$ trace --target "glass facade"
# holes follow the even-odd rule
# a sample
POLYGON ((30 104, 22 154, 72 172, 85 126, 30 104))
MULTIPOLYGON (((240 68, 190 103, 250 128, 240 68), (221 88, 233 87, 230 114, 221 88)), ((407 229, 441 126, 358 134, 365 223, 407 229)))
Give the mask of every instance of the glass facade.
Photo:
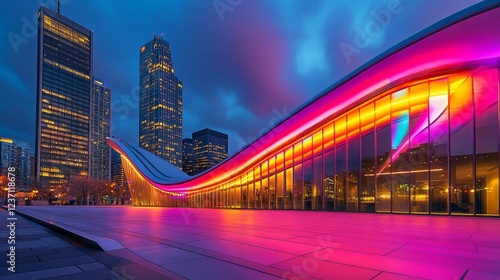
MULTIPOLYGON (((192 151, 190 161, 192 165, 192 175, 200 173, 214 166, 228 157, 228 135, 207 128, 193 133, 192 136, 192 151)), ((256 171, 256 175, 261 173, 256 171)))
POLYGON ((101 180, 111 180, 111 158, 110 149, 106 142, 106 138, 110 137, 111 119, 111 90, 105 86, 103 81, 94 78, 92 96, 92 100, 91 142, 90 177, 101 180))
POLYGON ((139 143, 141 147, 166 160, 182 171, 182 83, 174 74, 173 64, 171 58, 171 53, 168 42, 162 38, 155 35, 153 39, 140 48, 140 92, 139 143))
POLYGON ((31 150, 28 143, 7 138, 0 138, 0 176, 5 176, 7 179, 8 169, 10 166, 15 168, 14 172, 16 180, 16 186, 17 190, 28 190, 31 177, 31 172, 30 168, 32 163, 31 161, 30 150, 31 150))
POLYGON ((43 186, 48 186, 66 184, 70 176, 89 176, 90 146, 90 127, 92 71, 92 32, 57 13, 42 6, 38 15, 38 60, 37 93, 36 162, 36 174, 43 186))
MULTIPOLYGON (((499 113, 499 69, 495 66, 460 72, 405 83, 392 89, 378 93, 368 100, 357 104, 326 119, 312 128, 310 132, 275 150, 257 164, 203 190, 173 194, 150 186, 148 191, 157 192, 156 197, 169 201, 167 205, 178 205, 192 207, 209 207, 271 209, 284 209, 367 212, 415 213, 465 215, 499 215, 499 113)), ((127 160, 124 165, 127 176, 140 176, 127 160)), ((146 197, 143 192, 140 196, 133 196, 134 204, 149 205, 140 199, 146 197)))
POLYGON ((186 138, 182 140, 183 148, 182 167, 182 171, 187 174, 191 176, 192 175, 194 175, 193 170, 192 158, 193 154, 193 140, 190 138, 186 138))

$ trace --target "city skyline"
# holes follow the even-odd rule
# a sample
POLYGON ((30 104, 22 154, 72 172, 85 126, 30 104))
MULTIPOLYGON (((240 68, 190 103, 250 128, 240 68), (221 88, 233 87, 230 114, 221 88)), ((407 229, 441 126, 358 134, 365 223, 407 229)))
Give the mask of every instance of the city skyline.
MULTIPOLYGON (((273 4, 256 1, 244 1, 224 12, 215 8, 212 1, 195 5, 190 1, 167 3, 162 6, 146 5, 135 17, 141 20, 141 25, 126 22, 123 18, 133 6, 118 8, 112 3, 61 1, 61 14, 95 31, 96 74, 104 78, 116 94, 113 103, 113 123, 112 134, 134 143, 137 138, 133 128, 138 119, 138 101, 137 49, 152 35, 164 33, 175 54, 176 71, 183 79, 186 98, 184 136, 203 127, 210 127, 228 134, 232 140, 229 153, 233 154, 239 149, 303 103, 320 92, 332 83, 397 42, 441 19, 478 1, 453 1, 439 9, 427 10, 425 19, 419 17, 426 5, 409 1, 366 2, 333 4, 328 2, 318 2, 303 4, 277 2, 273 4), (175 16, 153 20, 146 14, 175 9, 190 12, 197 10, 198 19, 189 23, 175 16), (374 22, 381 22, 373 40, 359 42, 359 30, 364 30, 374 22), (112 41, 126 39, 119 49, 105 48, 112 41), (88 17, 90 9, 97 14, 108 13, 110 17, 88 17), (344 16, 328 20, 338 11, 344 11, 344 16), (386 16, 390 5, 395 13, 386 16), (93 18, 107 18, 105 24, 93 18), (247 24, 259 19, 251 29, 247 24), (197 38, 187 34, 201 34, 197 38), (183 28, 174 28, 183 24, 183 28)), ((12 108, 24 116, 21 120, 5 123, 0 129, 2 136, 28 142, 34 148, 34 113, 28 108, 33 108, 35 87, 34 74, 26 65, 34 65, 32 60, 36 55, 36 36, 30 36, 31 23, 40 3, 33 1, 9 9, 9 15, 2 16, 0 32, 5 37, 0 49, 11 54, 5 57, 5 63, 1 70, 5 77, 0 82, 3 88, 2 95, 15 94, 16 100, 4 99, 1 116, 4 120, 13 114, 12 108), (14 58, 22 63, 13 63, 14 58)))

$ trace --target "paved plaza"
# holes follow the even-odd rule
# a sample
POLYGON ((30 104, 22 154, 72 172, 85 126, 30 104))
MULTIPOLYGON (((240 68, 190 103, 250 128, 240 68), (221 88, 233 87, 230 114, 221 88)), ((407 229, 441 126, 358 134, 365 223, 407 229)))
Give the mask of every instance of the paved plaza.
MULTIPOLYGON (((16 274, 8 273, 6 265, 2 261, 0 279, 239 279, 443 279, 500 279, 500 218, 414 215, 344 213, 298 211, 166 208, 118 206, 19 206, 18 212, 63 229, 64 235, 20 217, 17 224, 18 246, 16 274), (103 251, 88 246, 101 247, 103 251)), ((5 251, 7 231, 2 229, 1 247, 5 251)), ((0 211, 2 219, 6 220, 7 211, 0 211)))

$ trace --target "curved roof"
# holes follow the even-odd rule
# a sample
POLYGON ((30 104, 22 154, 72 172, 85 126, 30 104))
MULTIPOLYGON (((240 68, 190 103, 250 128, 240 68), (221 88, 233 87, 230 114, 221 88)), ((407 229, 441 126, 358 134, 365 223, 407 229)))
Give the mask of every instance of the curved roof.
POLYGON ((204 188, 225 180, 252 166, 277 149, 289 143, 313 129, 321 122, 332 119, 336 116, 388 89, 408 81, 423 78, 453 69, 457 70, 484 65, 500 65, 500 4, 496 1, 483 1, 431 26, 401 43, 359 68, 306 103, 250 144, 231 157, 211 169, 192 177, 184 177, 169 172, 170 167, 163 166, 159 161, 143 162, 135 162, 143 151, 115 138, 108 139, 109 144, 128 158, 152 185, 164 190, 175 191, 186 191, 204 188))

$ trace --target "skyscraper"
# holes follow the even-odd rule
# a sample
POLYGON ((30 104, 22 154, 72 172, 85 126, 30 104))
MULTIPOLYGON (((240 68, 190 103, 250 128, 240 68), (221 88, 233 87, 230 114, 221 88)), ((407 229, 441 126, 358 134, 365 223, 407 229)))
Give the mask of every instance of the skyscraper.
POLYGON ((110 136, 110 130, 111 114, 110 110, 111 98, 111 90, 105 86, 102 80, 95 78, 94 77, 91 103, 92 105, 91 132, 91 156, 90 165, 91 171, 90 176, 96 179, 110 180, 110 172, 111 158, 110 149, 106 142, 106 138, 110 136))
POLYGON ((224 160, 228 155, 228 135, 211 129, 207 128, 193 133, 192 138, 193 145, 192 152, 192 160, 191 158, 193 174, 196 174, 204 171, 214 166, 224 160))
POLYGON ((139 143, 141 147, 166 160, 180 169, 182 169, 182 82, 174 75, 174 71, 169 44, 166 40, 155 35, 153 39, 141 47, 140 52, 140 112, 139 135, 139 143))
POLYGON ((192 155, 193 151, 193 142, 191 138, 186 138, 182 140, 183 146, 182 170, 185 173, 189 175, 193 175, 192 155))
POLYGON ((0 138, 0 159, 1 175, 7 175, 9 166, 15 168, 14 175, 15 173, 16 190, 29 190, 30 166, 30 154, 29 156, 30 149, 28 143, 14 140, 6 138, 0 138))
POLYGON ((36 148, 36 174, 42 186, 57 185, 65 184, 71 176, 85 176, 89 174, 90 121, 93 56, 92 46, 93 36, 91 31, 65 17, 60 14, 42 6, 38 14, 37 103, 36 148))

